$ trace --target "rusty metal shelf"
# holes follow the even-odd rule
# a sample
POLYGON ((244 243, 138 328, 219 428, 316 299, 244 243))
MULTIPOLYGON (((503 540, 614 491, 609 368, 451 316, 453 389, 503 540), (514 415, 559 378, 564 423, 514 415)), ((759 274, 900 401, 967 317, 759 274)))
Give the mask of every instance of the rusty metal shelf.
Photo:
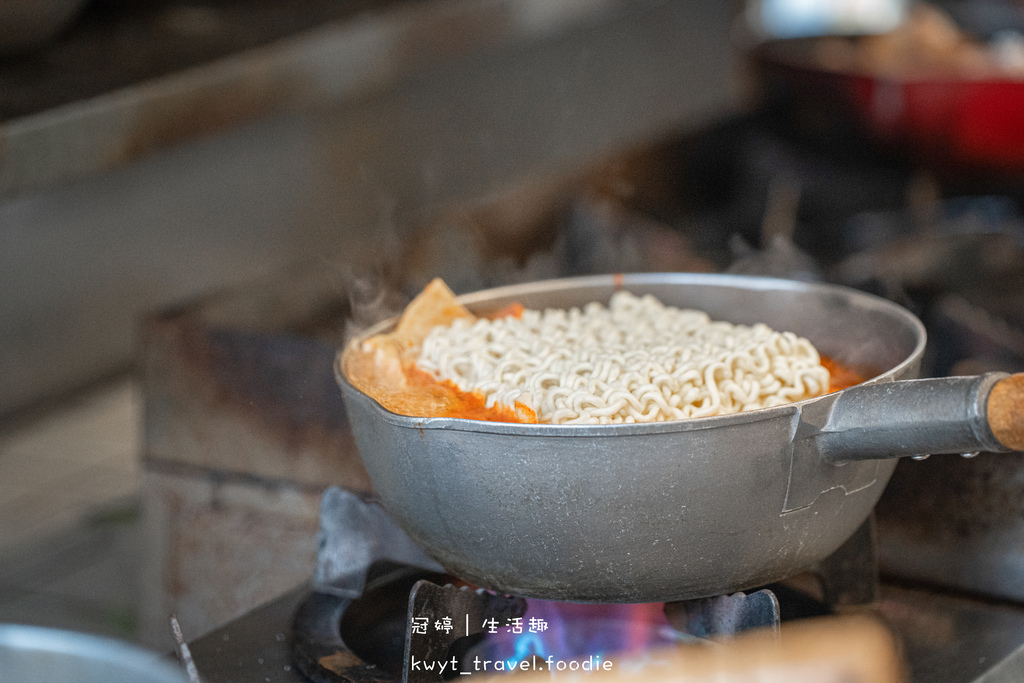
POLYGON ((35 50, 0 57, 0 122, 28 116, 192 68, 335 22, 344 21, 372 12, 379 14, 411 2, 407 0, 291 0, 282 3, 271 0, 216 0, 199 4, 182 0, 164 0, 142 3, 119 0, 94 0, 64 35, 35 50))
POLYGON ((157 151, 279 113, 334 106, 380 92, 417 73, 436 66, 591 23, 612 20, 639 4, 637 0, 416 0, 228 0, 202 5, 175 2, 140 3, 106 0, 89 11, 65 37, 36 53, 0 59, 0 196, 10 196, 58 182, 109 170, 157 151))

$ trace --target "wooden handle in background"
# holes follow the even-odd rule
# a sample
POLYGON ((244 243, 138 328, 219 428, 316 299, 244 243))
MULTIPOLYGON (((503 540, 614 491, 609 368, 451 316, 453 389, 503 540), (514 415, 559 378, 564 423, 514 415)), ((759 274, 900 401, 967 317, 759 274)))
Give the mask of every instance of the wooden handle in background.
POLYGON ((1018 451, 1024 451, 1024 373, 1018 373, 1004 379, 995 384, 988 398, 987 413, 989 424, 995 437, 1006 447, 1018 451))

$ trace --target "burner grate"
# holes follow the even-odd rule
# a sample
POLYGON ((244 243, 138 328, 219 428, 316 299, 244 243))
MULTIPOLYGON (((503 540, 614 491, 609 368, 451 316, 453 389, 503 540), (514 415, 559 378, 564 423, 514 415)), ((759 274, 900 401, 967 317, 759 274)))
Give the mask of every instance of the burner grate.
MULTIPOLYGON (((319 552, 314 591, 299 605, 292 624, 293 658, 304 675, 315 683, 370 683, 397 681, 404 683, 433 683, 485 672, 470 666, 471 656, 499 624, 522 623, 528 607, 526 599, 495 594, 468 585, 440 569, 413 544, 378 505, 336 488, 326 491, 323 501, 319 552)), ((676 641, 730 637, 752 628, 768 628, 777 632, 784 612, 789 619, 828 614, 831 606, 873 603, 877 580, 873 523, 869 520, 842 549, 815 568, 826 602, 818 601, 782 583, 750 593, 666 603, 663 611, 676 641)), ((546 669, 548 660, 525 653, 512 668, 546 669)))

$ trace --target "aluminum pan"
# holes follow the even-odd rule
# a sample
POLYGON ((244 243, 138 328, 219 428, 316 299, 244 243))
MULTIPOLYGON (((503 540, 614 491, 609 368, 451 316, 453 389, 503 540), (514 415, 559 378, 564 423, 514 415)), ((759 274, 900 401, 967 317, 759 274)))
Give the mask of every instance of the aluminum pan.
MULTIPOLYGON (((393 518, 428 554, 453 573, 477 585, 528 597, 593 602, 640 602, 677 600, 723 594, 778 580, 810 566, 832 553, 868 516, 890 476, 896 461, 864 461, 835 466, 822 462, 813 439, 799 439, 796 435, 823 425, 840 392, 798 403, 731 416, 644 425, 515 425, 446 418, 412 418, 391 413, 339 377, 355 439, 377 493, 393 518)), ((760 321, 807 336, 823 352, 849 363, 873 363, 884 370, 873 382, 915 377, 924 344, 924 328, 910 313, 889 302, 848 289, 759 278, 678 274, 577 278, 491 290, 461 298, 479 313, 517 300, 530 307, 565 307, 608 298, 618 287, 655 295, 667 304, 705 309, 715 318, 747 324, 760 321)))

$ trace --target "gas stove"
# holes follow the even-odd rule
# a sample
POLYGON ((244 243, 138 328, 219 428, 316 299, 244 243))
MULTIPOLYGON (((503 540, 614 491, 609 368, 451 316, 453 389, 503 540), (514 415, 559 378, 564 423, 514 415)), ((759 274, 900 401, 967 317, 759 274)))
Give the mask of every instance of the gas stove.
POLYGON ((612 668, 617 658, 648 656, 663 646, 731 636, 750 628, 778 629, 780 623, 852 610, 876 615, 894 632, 901 644, 914 682, 1011 681, 1024 665, 1024 651, 1014 650, 1024 639, 1024 608, 916 587, 875 582, 872 526, 868 524, 813 573, 825 589, 819 599, 804 590, 810 575, 748 593, 675 603, 631 605, 580 605, 501 596, 469 586, 425 558, 375 503, 333 487, 324 494, 318 561, 312 587, 296 589, 192 643, 191 652, 204 681, 211 683, 242 681, 294 682, 423 683, 499 673, 508 669, 522 671, 612 668))
MULTIPOLYGON (((293 657, 301 672, 313 681, 354 680, 400 680, 404 683, 426 682, 505 671, 603 669, 613 666, 608 653, 639 655, 661 646, 716 636, 729 636, 756 627, 778 630, 780 621, 779 600, 771 590, 665 604, 613 605, 576 604, 498 595, 463 582, 426 558, 378 505, 336 487, 324 493, 314 590, 299 606, 292 625, 293 657)), ((867 572, 850 571, 843 576, 870 578, 867 572)), ((867 536, 861 533, 852 545, 867 536)))
MULTIPOLYGON (((883 583, 875 610, 893 630, 903 645, 911 683, 999 683, 1019 680, 1024 666, 1024 653, 1016 650, 1024 640, 1024 609, 976 600, 957 595, 883 583)), ((310 588, 302 587, 289 592, 259 608, 191 643, 190 647, 203 681, 210 683, 248 683, 252 681, 271 683, 309 683, 294 661, 290 632, 296 610, 311 594, 310 588)), ((380 676, 376 680, 401 680, 380 676)))

